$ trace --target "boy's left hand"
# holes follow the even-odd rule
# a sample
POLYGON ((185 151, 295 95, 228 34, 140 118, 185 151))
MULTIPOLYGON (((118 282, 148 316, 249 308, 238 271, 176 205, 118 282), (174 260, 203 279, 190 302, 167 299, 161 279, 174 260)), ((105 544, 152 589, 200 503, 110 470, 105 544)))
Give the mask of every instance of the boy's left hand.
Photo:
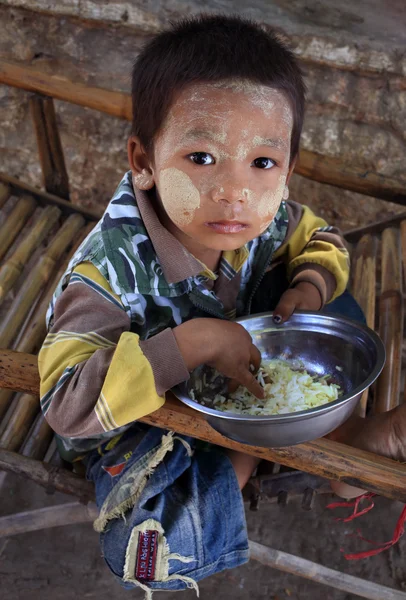
POLYGON ((273 312, 274 321, 279 324, 285 322, 293 313, 296 309, 317 311, 321 309, 322 305, 322 301, 320 293, 316 286, 309 282, 299 282, 295 287, 289 289, 282 295, 278 304, 273 312))

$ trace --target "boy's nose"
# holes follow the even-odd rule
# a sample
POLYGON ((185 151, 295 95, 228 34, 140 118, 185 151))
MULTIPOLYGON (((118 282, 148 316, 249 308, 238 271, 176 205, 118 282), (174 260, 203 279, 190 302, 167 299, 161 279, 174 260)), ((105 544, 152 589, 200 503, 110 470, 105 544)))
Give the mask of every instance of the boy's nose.
POLYGON ((217 186, 213 189, 211 194, 213 201, 217 203, 221 203, 234 204, 238 202, 244 202, 246 198, 245 199, 244 191, 241 186, 230 184, 229 185, 217 186))

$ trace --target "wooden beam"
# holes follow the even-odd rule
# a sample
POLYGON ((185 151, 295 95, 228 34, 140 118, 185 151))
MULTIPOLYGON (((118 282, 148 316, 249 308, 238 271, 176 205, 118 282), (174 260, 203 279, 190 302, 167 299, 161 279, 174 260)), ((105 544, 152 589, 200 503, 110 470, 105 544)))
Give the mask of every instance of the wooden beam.
POLYGON ((249 540, 250 557, 264 565, 269 566, 278 570, 308 579, 348 593, 351 597, 354 595, 371 600, 406 600, 406 593, 399 590, 397 590, 335 570, 326 567, 322 565, 294 555, 262 545, 249 540))
POLYGON ((13 514, 0 517, 0 538, 59 526, 70 525, 92 521, 96 519, 98 515, 97 506, 93 503, 84 504, 79 502, 71 502, 58 505, 13 514))
MULTIPOLYGON (((212 428, 201 414, 178 401, 172 394, 168 392, 166 402, 162 408, 139 420, 161 428, 171 430, 225 447, 253 455, 265 460, 279 463, 329 479, 336 479, 358 487, 364 488, 390 498, 406 502, 406 465, 325 438, 291 447, 272 449, 250 446, 236 442, 223 436, 212 428)), ((8 350, 0 350, 0 387, 24 391, 38 395, 39 378, 36 366, 37 358, 32 355, 22 354, 8 350)), ((5 468, 0 463, 0 468, 5 468)))
POLYGON ((94 485, 89 481, 72 473, 66 469, 52 466, 49 464, 38 461, 4 449, 0 449, 0 469, 6 471, 22 476, 31 480, 51 491, 59 491, 66 494, 76 496, 82 502, 94 501, 95 498, 94 485))
POLYGON ((39 396, 40 379, 38 369, 38 361, 37 356, 31 354, 2 349, 0 349, 0 389, 10 389, 19 392, 24 392, 39 396))
POLYGON ((46 191, 69 201, 69 189, 68 176, 65 164, 62 146, 60 139, 52 97, 46 97, 36 94, 30 97, 29 102, 37 140, 37 144, 41 166, 44 184, 46 191))
POLYGON ((53 205, 59 207, 63 213, 67 215, 72 214, 80 214, 85 218, 92 221, 98 221, 101 217, 104 211, 100 210, 96 210, 86 209, 62 199, 57 196, 41 190, 29 184, 23 182, 16 178, 0 172, 0 181, 9 186, 13 195, 22 196, 30 195, 36 199, 41 206, 53 205))
POLYGON ((131 120, 131 97, 126 94, 87 86, 79 83, 75 83, 62 76, 45 73, 24 65, 0 60, 0 82, 15 87, 29 91, 38 93, 75 104, 93 109, 118 117, 131 120))
POLYGON ((200 414, 178 401, 172 394, 168 392, 165 405, 157 411, 139 420, 155 426, 176 431, 214 444, 239 451, 269 461, 278 463, 326 478, 339 480, 390 498, 406 501, 406 466, 395 461, 324 438, 290 447, 280 448, 265 448, 250 446, 236 442, 217 433, 200 414))
MULTIPOLYGON (((45 73, 24 65, 0 60, 0 82, 9 85, 30 91, 36 92, 123 118, 128 120, 132 120, 131 97, 127 94, 87 86, 74 82, 62 77, 45 73)), ((350 165, 345 165, 338 159, 325 156, 302 149, 295 173, 320 182, 403 205, 406 205, 405 185, 398 181, 361 168, 350 165)))
POLYGON ((296 173, 309 179, 365 195, 370 196, 405 206, 406 206, 406 185, 401 182, 368 170, 349 164, 344 164, 338 159, 326 156, 305 150, 300 150, 299 160, 295 168, 296 173))
POLYGON ((353 243, 359 240, 363 235, 368 234, 377 234, 382 232, 388 227, 395 226, 399 226, 402 221, 406 220, 406 210, 387 218, 376 221, 365 226, 354 228, 349 230, 344 233, 344 237, 348 242, 353 243))

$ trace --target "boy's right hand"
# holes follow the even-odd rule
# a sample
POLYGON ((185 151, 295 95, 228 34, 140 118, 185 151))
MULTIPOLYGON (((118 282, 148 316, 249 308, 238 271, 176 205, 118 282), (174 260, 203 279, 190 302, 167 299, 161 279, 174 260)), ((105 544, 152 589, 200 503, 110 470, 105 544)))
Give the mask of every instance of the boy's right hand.
POLYGON ((264 390, 253 375, 258 371, 261 360, 261 354, 253 343, 250 334, 238 323, 211 318, 199 318, 187 321, 173 329, 177 343, 188 370, 192 371, 201 364, 206 364, 214 368, 222 374, 244 386, 258 398, 264 399, 264 390), (253 364, 254 372, 249 368, 253 364))

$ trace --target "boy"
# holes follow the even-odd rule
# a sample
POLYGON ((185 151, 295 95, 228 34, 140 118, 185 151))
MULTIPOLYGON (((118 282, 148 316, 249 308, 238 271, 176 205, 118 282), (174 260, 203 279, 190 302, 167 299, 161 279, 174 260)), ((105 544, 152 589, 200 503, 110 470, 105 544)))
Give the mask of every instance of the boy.
POLYGON ((127 146, 131 171, 124 176, 102 219, 72 259, 49 309, 49 332, 40 354, 41 404, 49 423, 63 439, 63 449, 84 458, 89 479, 94 480, 100 515, 96 522, 106 563, 127 588, 140 587, 150 594, 153 589, 182 589, 215 572, 240 565, 249 558, 241 490, 258 462, 252 457, 216 448, 203 448, 195 440, 141 424, 137 420, 162 406, 166 390, 187 379, 195 367, 205 362, 261 398, 263 393, 250 368, 259 366, 261 358, 248 333, 231 319, 244 314, 274 309, 275 322, 285 321, 295 309, 319 310, 344 292, 348 277, 348 254, 339 233, 298 203, 288 202, 288 183, 297 157, 304 110, 304 83, 294 57, 273 34, 252 23, 236 18, 209 16, 181 22, 153 39, 138 57, 132 75, 133 133, 127 146))

